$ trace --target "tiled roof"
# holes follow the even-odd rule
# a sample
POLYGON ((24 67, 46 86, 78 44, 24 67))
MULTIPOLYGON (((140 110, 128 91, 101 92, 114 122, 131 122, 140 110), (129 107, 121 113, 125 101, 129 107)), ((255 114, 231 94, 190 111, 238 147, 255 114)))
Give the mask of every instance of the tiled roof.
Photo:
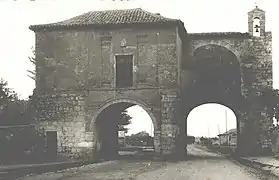
POLYGON ((175 19, 168 18, 161 16, 162 15, 152 13, 144 10, 140 8, 137 8, 133 9, 112 10, 100 11, 94 11, 88 12, 78 16, 59 22, 55 23, 35 25, 31 25, 29 28, 34 31, 37 30, 41 29, 58 28, 77 27, 82 26, 97 26, 106 25, 129 24, 154 24, 169 23, 169 22, 183 25, 182 21, 175 19))
POLYGON ((218 136, 223 135, 230 134, 237 133, 237 129, 232 129, 224 133, 218 135, 218 136))

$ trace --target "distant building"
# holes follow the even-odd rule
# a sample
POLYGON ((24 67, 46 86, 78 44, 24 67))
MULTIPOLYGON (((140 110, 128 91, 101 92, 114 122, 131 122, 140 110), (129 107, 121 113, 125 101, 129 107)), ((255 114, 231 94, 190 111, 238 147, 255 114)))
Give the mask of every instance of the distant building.
POLYGON ((125 131, 118 131, 118 145, 121 146, 125 146, 125 131))
POLYGON ((223 145, 236 146, 237 140, 237 129, 232 129, 224 133, 218 135, 220 143, 220 145, 223 145))
POLYGON ((199 144, 200 143, 201 143, 200 137, 195 137, 195 143, 199 144))
POLYGON ((212 145, 220 145, 220 142, 219 138, 215 137, 210 139, 212 140, 211 141, 212 145))

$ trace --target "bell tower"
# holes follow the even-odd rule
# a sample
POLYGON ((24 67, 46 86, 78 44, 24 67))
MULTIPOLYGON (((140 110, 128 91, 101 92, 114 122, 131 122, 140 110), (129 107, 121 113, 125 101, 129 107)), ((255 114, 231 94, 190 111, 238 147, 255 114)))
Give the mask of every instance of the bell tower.
POLYGON ((256 6, 252 11, 248 12, 248 30, 251 35, 255 37, 261 37, 265 36, 265 11, 262 10, 257 7, 259 6, 256 6))

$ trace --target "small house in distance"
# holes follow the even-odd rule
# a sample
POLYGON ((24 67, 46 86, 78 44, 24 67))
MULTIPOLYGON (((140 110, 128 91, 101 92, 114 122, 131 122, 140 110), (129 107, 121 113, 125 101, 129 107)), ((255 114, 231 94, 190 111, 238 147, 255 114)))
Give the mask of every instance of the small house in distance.
POLYGON ((218 135, 220 141, 220 145, 236 146, 237 140, 237 129, 232 129, 224 133, 218 135))

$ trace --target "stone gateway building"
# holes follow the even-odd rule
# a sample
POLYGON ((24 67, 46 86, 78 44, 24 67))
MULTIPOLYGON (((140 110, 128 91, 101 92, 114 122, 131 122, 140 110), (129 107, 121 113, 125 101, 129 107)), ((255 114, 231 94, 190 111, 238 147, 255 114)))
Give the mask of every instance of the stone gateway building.
POLYGON ((252 113, 243 113, 241 106, 243 98, 257 95, 264 88, 272 88, 272 77, 271 32, 265 32, 265 12, 257 7, 248 14, 248 33, 229 32, 221 33, 187 33, 182 21, 164 17, 159 14, 154 14, 138 8, 134 9, 99 11, 89 12, 67 20, 56 23, 30 26, 36 36, 36 88, 34 92, 36 103, 38 126, 49 138, 53 137, 54 147, 61 151, 76 153, 80 152, 79 143, 87 143, 89 151, 93 155, 99 152, 106 154, 115 154, 117 149, 117 122, 116 118, 119 113, 130 106, 139 105, 150 115, 154 125, 154 147, 157 155, 181 155, 185 152, 187 128, 186 118, 192 109, 202 104, 213 102, 221 104, 231 108, 237 116, 238 148, 244 146, 244 140, 247 135, 243 135, 246 119, 253 119, 253 121, 266 121, 266 130, 270 125, 263 114, 255 106, 252 113))

